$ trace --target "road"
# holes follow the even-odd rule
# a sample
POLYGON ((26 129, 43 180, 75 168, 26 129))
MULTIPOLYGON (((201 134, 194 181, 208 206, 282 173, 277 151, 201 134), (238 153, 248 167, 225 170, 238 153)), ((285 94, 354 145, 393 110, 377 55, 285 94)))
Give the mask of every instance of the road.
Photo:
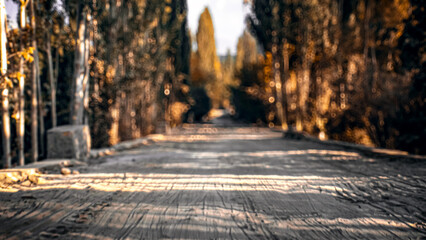
POLYGON ((32 186, 14 185, 0 189, 0 239, 213 239, 426 239, 426 192, 425 163, 421 162, 367 157, 353 150, 346 150, 342 147, 300 140, 283 139, 282 134, 265 128, 243 127, 222 128, 211 125, 195 125, 174 131, 172 135, 159 136, 155 143, 92 160, 88 166, 78 168, 81 174, 65 176, 57 173, 42 174, 43 182, 32 186))

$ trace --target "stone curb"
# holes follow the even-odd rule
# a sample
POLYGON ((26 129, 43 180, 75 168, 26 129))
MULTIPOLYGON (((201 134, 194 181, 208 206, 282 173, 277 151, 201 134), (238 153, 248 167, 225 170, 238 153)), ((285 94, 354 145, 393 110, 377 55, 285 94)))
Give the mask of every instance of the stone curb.
POLYGON ((107 148, 96 149, 92 149, 90 153, 90 158, 97 158, 114 154, 114 153, 139 147, 142 146, 151 144, 164 138, 162 134, 153 134, 146 137, 122 142, 107 148))
POLYGON ((390 160, 405 160, 411 162, 426 162, 426 156, 409 154, 408 152, 398 150, 379 148, 366 146, 358 144, 340 141, 334 140, 321 140, 304 132, 288 131, 283 131, 283 138, 289 139, 310 141, 313 142, 331 146, 339 146, 348 149, 360 152, 365 156, 369 157, 382 158, 386 158, 390 160))

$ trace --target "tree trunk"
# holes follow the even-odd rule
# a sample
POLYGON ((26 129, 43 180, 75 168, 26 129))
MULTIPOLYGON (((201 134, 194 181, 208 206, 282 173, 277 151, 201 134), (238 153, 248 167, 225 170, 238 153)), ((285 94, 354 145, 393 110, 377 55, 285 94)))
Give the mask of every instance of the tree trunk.
POLYGON ((304 104, 301 100, 301 98, 302 78, 300 77, 301 73, 300 68, 299 68, 295 71, 296 77, 296 95, 297 99, 296 104, 297 108, 296 109, 296 128, 299 132, 300 131, 303 129, 302 124, 302 109, 301 105, 304 104))
POLYGON ((1 90, 2 104, 2 138, 3 152, 4 168, 8 168, 11 167, 11 161, 10 138, 10 127, 9 104, 9 86, 8 80, 6 75, 7 71, 7 59, 6 44, 7 40, 6 35, 6 10, 4 0, 0 0, 0 29, 1 39, 0 43, 1 59, 1 79, 3 83, 3 89, 1 90))
POLYGON ((50 85, 51 103, 51 116, 52 126, 53 128, 57 126, 57 122, 56 103, 56 80, 54 76, 53 64, 51 50, 51 44, 50 33, 47 33, 46 40, 46 46, 48 62, 48 73, 50 85))
POLYGON ((85 66, 87 64, 85 61, 86 45, 87 18, 87 14, 86 9, 82 9, 82 4, 79 4, 78 17, 78 24, 76 40, 76 45, 74 65, 73 86, 72 92, 71 113, 71 125, 78 125, 83 124, 84 106, 84 90, 85 66))
POLYGON ((365 92, 365 99, 369 98, 371 90, 369 64, 369 55, 368 57, 369 50, 370 32, 369 28, 371 13, 370 7, 369 0, 365 0, 365 7, 364 28, 364 49, 363 53, 364 57, 364 79, 366 87, 364 90, 365 92))
MULTIPOLYGON (((24 59, 21 55, 20 60, 19 73, 19 99, 18 106, 19 106, 17 123, 18 147, 18 151, 19 165, 22 166, 25 164, 24 147, 25 124, 25 111, 24 113, 25 101, 24 88, 25 84, 24 69, 24 59)), ((22 32, 21 31, 20 48, 20 52, 24 51, 23 50, 22 36, 22 32)))
POLYGON ((7 64, 7 52, 6 48, 7 40, 7 24, 6 19, 7 21, 6 9, 5 5, 4 0, 0 0, 0 29, 1 39, 0 43, 1 59, 1 74, 5 81, 6 82, 7 64))
POLYGON ((274 43, 272 47, 272 57, 274 80, 275 84, 276 96, 276 100, 275 102, 278 116, 281 124, 281 128, 284 130, 288 130, 287 120, 285 114, 284 115, 282 89, 283 85, 281 80, 280 67, 280 63, 278 53, 278 43, 277 45, 278 40, 277 37, 274 37, 274 43))
MULTIPOLYGON (((89 61, 90 55, 90 41, 92 41, 92 35, 91 37, 92 32, 88 28, 86 23, 85 44, 84 62, 85 68, 84 76, 83 81, 83 90, 84 94, 83 99, 83 109, 84 107, 83 116, 83 123, 88 125, 89 124, 88 120, 89 106, 89 93, 90 81, 89 83, 90 71, 89 61)), ((91 26, 91 22, 92 18, 90 13, 88 13, 87 16, 87 20, 89 23, 88 25, 91 26)))
MULTIPOLYGON (((22 55, 20 56, 19 75, 19 85, 18 116, 16 130, 17 128, 18 146, 18 162, 20 166, 25 165, 24 145, 25 143, 24 139, 25 135, 25 114, 24 110, 25 106, 25 95, 24 90, 25 86, 24 65, 24 59, 22 55)), ((23 53, 23 47, 22 32, 26 27, 26 8, 28 0, 25 2, 21 1, 20 12, 20 17, 21 23, 20 28, 20 52, 23 53)))
POLYGON ((304 129, 303 125, 308 121, 307 116, 307 110, 309 98, 310 86, 310 69, 311 67, 313 50, 311 46, 311 28, 308 23, 306 30, 304 34, 304 42, 302 46, 302 52, 303 56, 302 63, 302 72, 301 83, 299 86, 300 95, 299 104, 300 119, 301 121, 299 127, 298 125, 298 130, 301 131, 304 129))
POLYGON ((373 75, 372 77, 371 84, 372 89, 371 90, 374 95, 377 92, 376 85, 377 83, 378 85, 379 74, 379 70, 376 53, 375 43, 373 43, 373 44, 371 47, 372 69, 373 75))
MULTIPOLYGON (((284 103, 283 98, 283 92, 282 88, 284 87, 281 79, 280 62, 280 55, 283 53, 278 50, 280 49, 279 42, 279 38, 278 33, 280 29, 276 30, 273 30, 272 35, 272 61, 273 77, 275 85, 276 99, 275 103, 279 120, 281 124, 281 128, 284 130, 288 129, 287 117, 284 112, 283 103, 284 103)), ((278 11, 278 8, 274 8, 272 12, 274 22, 278 22, 280 18, 278 11)))
POLYGON ((40 63, 38 54, 38 50, 36 47, 34 52, 35 56, 36 71, 37 81, 37 87, 38 105, 39 129, 40 139, 39 137, 40 151, 41 149, 39 156, 45 156, 46 149, 45 146, 45 135, 44 110, 44 106, 43 102, 41 86, 40 71, 39 63, 40 63))
POLYGON ((57 86, 58 79, 59 73, 59 48, 56 49, 55 58, 55 66, 54 73, 55 85, 57 86))
MULTIPOLYGON (((37 162, 38 158, 38 118, 37 120, 38 112, 37 85, 37 70, 36 61, 34 61, 32 65, 32 74, 31 91, 32 95, 31 96, 31 141, 32 145, 31 154, 31 162, 37 162)), ((34 59, 36 59, 37 52, 36 31, 35 15, 34 6, 34 0, 31 0, 31 6, 30 4, 31 13, 31 17, 32 39, 32 45, 34 49, 34 59)))
POLYGON ((289 68, 289 55, 288 42, 286 38, 284 38, 283 41, 283 75, 282 73, 283 79, 283 84, 282 88, 283 96, 283 101, 284 115, 287 116, 288 116, 289 111, 288 107, 289 103, 289 99, 288 94, 289 94, 287 90, 287 83, 290 75, 289 68))
POLYGON ((8 168, 11 167, 11 160, 10 139, 10 126, 9 105, 9 91, 7 87, 5 87, 2 91, 2 134, 3 152, 4 168, 8 168))
POLYGON ((119 131, 120 108, 120 98, 121 97, 117 96, 115 102, 115 104, 109 109, 110 111, 112 120, 111 127, 109 130, 109 143, 110 145, 114 145, 120 142, 119 131))

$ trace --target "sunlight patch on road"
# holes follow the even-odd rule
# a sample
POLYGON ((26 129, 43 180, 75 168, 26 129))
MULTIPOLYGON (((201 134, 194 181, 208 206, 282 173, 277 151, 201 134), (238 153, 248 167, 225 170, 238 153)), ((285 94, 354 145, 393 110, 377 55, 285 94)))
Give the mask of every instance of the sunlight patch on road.
MULTIPOLYGON (((333 229, 339 229, 343 231, 348 232, 356 233, 362 235, 369 235, 373 236, 377 235, 380 231, 380 229, 388 229, 384 232, 387 233, 390 231, 395 232, 402 232, 406 231, 409 227, 404 223, 389 219, 376 218, 370 217, 364 217, 362 218, 338 218, 334 219, 320 218, 310 218, 294 219, 288 223, 288 228, 293 230, 316 231, 320 232, 324 230, 324 225, 328 226, 333 229)), ((387 235, 383 235, 384 238, 387 235)))
MULTIPOLYGON (((61 175, 43 175, 47 180, 43 183, 31 188, 31 190, 62 189, 89 189, 108 192, 122 191, 123 192, 145 192, 168 191, 176 191, 180 190, 191 191, 268 191, 300 193, 307 191, 301 188, 308 185, 308 180, 312 191, 318 192, 318 188, 333 195, 342 188, 334 185, 335 177, 325 177, 313 175, 301 176, 258 175, 244 175, 222 174, 205 175, 193 174, 139 174, 135 173, 115 174, 110 174, 100 173, 98 174, 86 174, 74 175, 65 177, 61 175)), ((366 181, 369 179, 353 178, 347 177, 347 181, 366 181)))
POLYGON ((307 150, 302 150, 280 151, 260 151, 249 153, 245 153, 249 156, 262 157, 274 157, 281 156, 300 155, 318 155, 322 156, 333 155, 337 156, 354 157, 360 157, 360 154, 355 152, 339 151, 327 150, 309 149, 307 150))
MULTIPOLYGON (((346 159, 344 157, 359 158, 362 156, 358 153, 354 152, 340 151, 325 150, 311 149, 306 150, 302 150, 280 151, 266 151, 244 152, 240 152, 236 151, 232 152, 207 152, 207 151, 192 153, 192 158, 210 158, 217 157, 215 158, 224 157, 222 158, 228 157, 239 156, 262 157, 276 157, 306 155, 330 156, 342 157, 342 158, 335 158, 343 160, 346 159)), ((277 159, 280 160, 282 159, 277 159)))
POLYGON ((244 134, 222 135, 205 135, 201 134, 181 135, 175 135, 165 136, 162 141, 184 142, 205 142, 231 140, 261 140, 275 138, 279 138, 283 135, 280 133, 278 134, 265 135, 251 134, 244 134))

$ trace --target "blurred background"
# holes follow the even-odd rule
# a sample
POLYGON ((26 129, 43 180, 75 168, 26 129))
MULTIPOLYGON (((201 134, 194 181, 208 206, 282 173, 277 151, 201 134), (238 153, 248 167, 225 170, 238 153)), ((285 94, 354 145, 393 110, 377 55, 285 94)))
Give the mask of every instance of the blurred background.
POLYGON ((9 156, 15 165, 22 159, 28 162, 46 157, 46 131, 53 127, 68 124, 89 124, 94 148, 104 147, 153 133, 163 133, 187 123, 207 123, 214 117, 223 114, 229 115, 237 122, 291 131, 302 131, 323 139, 335 139, 372 146, 403 150, 417 154, 426 154, 425 8, 423 0, 201 0, 83 0, 2 0, 7 20, 2 28, 2 45, 2 65, 7 60, 7 70, 2 71, 1 87, 2 95, 2 157, 9 156))

